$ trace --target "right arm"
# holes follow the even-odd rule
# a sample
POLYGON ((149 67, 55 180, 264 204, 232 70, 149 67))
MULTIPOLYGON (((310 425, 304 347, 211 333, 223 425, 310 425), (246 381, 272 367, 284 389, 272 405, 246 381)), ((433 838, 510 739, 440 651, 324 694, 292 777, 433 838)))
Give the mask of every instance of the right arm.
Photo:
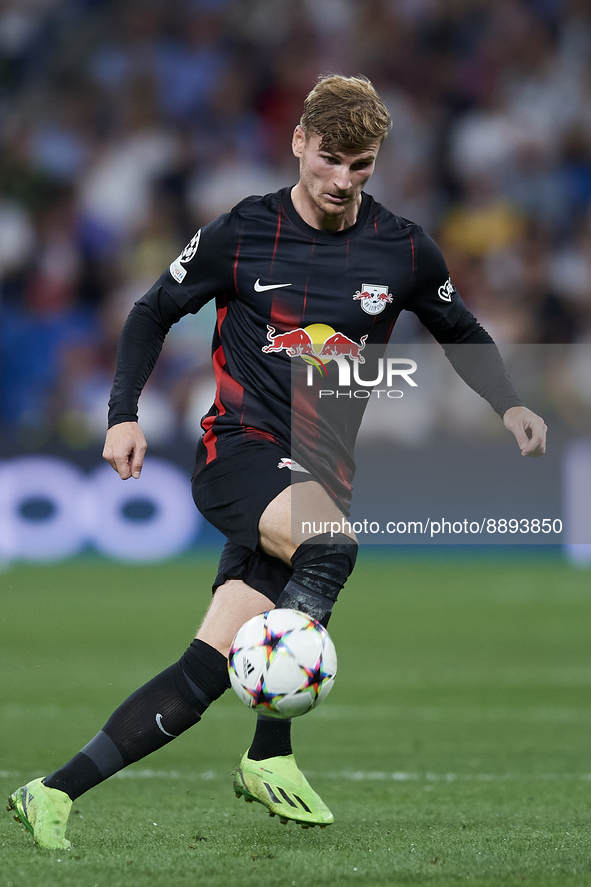
POLYGON ((147 445, 143 432, 137 423, 137 410, 139 397, 161 351, 164 340, 170 328, 184 313, 164 289, 156 284, 132 309, 125 323, 118 345, 115 377, 109 404, 108 430, 102 457, 119 473, 121 479, 140 478, 147 445))
POLYGON ((189 313, 195 313, 205 304, 228 287, 230 283, 234 245, 234 226, 230 215, 220 217, 199 231, 180 255, 147 293, 133 307, 124 325, 118 345, 115 377, 109 403, 108 429, 103 456, 119 474, 122 479, 139 478, 147 446, 145 438, 137 423, 138 400, 159 356, 166 336, 172 325, 189 313))

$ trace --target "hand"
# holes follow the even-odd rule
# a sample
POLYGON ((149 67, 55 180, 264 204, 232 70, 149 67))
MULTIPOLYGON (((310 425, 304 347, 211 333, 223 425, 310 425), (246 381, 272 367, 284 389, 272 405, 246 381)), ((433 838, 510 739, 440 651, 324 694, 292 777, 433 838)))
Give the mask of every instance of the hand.
POLYGON ((133 477, 137 480, 140 476, 147 445, 143 432, 136 422, 124 422, 113 426, 108 430, 102 456, 119 474, 123 480, 133 477))
POLYGON ((503 416, 503 422, 506 428, 513 433, 520 448, 522 456, 542 456, 546 450, 546 437, 547 427, 542 418, 523 406, 516 406, 508 409, 503 416))

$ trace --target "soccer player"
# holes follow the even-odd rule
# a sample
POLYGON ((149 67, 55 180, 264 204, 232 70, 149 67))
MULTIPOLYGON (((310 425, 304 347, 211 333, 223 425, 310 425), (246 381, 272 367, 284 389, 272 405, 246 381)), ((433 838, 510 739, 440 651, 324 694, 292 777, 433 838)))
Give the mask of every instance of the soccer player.
MULTIPOLYGON (((536 456, 545 452, 544 421, 524 406, 510 384, 497 348, 457 295, 438 247, 418 226, 391 213, 363 192, 391 123, 387 109, 369 81, 362 77, 327 76, 320 79, 305 101, 303 116, 293 135, 293 151, 300 168, 298 184, 263 197, 250 197, 202 228, 129 315, 121 336, 103 456, 124 479, 140 477, 147 442, 137 422, 137 401, 172 324, 215 298, 218 307, 212 355, 217 387, 214 405, 202 421, 204 435, 198 446, 192 493, 199 509, 228 539, 221 557, 212 601, 195 639, 178 661, 128 697, 84 748, 55 773, 27 784, 10 795, 9 806, 42 848, 69 848, 65 833, 72 801, 116 772, 161 747, 198 722, 210 704, 228 688, 227 655, 235 633, 250 617, 278 606, 302 610, 325 624, 356 560, 357 543, 346 521, 342 533, 316 535, 291 516, 296 492, 315 521, 341 521, 348 513, 354 469, 353 448, 365 400, 321 397, 316 372, 324 389, 336 386, 345 365, 364 363, 371 346, 384 349, 400 310, 412 310, 439 343, 466 382, 488 400, 515 437, 523 455, 536 456), (484 345, 466 358, 465 345, 484 345)), ((263 804, 270 813, 306 826, 331 824, 333 815, 309 785, 293 759, 289 722, 259 716, 253 741, 234 773, 235 793, 263 804)))

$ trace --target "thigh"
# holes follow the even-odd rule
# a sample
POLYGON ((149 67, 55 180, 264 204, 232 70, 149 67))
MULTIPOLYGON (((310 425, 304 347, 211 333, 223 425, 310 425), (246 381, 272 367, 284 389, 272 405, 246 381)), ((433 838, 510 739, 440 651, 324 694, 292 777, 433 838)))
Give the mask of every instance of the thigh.
POLYGON ((264 552, 287 563, 291 563, 291 557, 300 544, 311 538, 328 533, 334 535, 338 533, 347 535, 355 539, 350 523, 322 486, 314 481, 306 481, 285 489, 274 498, 264 510, 259 521, 259 543, 264 552))
POLYGON ((233 639, 240 627, 247 621, 254 616, 274 608, 274 603, 264 595, 249 586, 243 581, 239 579, 230 579, 217 588, 208 610, 198 631, 196 637, 210 645, 227 657, 233 639))

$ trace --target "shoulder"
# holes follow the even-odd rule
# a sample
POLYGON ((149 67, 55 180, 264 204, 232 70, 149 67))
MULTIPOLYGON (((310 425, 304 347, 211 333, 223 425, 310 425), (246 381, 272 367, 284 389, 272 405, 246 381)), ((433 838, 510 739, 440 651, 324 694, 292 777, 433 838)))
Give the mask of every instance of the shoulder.
POLYGON ((252 195, 245 198, 236 204, 229 215, 235 218, 254 218, 271 213, 275 214, 281 206, 281 190, 263 195, 252 195))
POLYGON ((412 243, 413 253, 417 267, 434 265, 438 272, 443 268, 447 271, 444 257, 440 248, 432 237, 426 232, 422 226, 415 222, 392 212, 382 205, 374 201, 378 218, 388 222, 392 229, 403 232, 407 235, 412 243))
POLYGON ((394 230, 399 231, 407 229, 409 234, 413 234, 417 239, 424 234, 423 230, 418 224, 399 215, 393 212, 370 195, 365 193, 364 198, 367 203, 367 222, 371 225, 378 225, 383 229, 394 230))

